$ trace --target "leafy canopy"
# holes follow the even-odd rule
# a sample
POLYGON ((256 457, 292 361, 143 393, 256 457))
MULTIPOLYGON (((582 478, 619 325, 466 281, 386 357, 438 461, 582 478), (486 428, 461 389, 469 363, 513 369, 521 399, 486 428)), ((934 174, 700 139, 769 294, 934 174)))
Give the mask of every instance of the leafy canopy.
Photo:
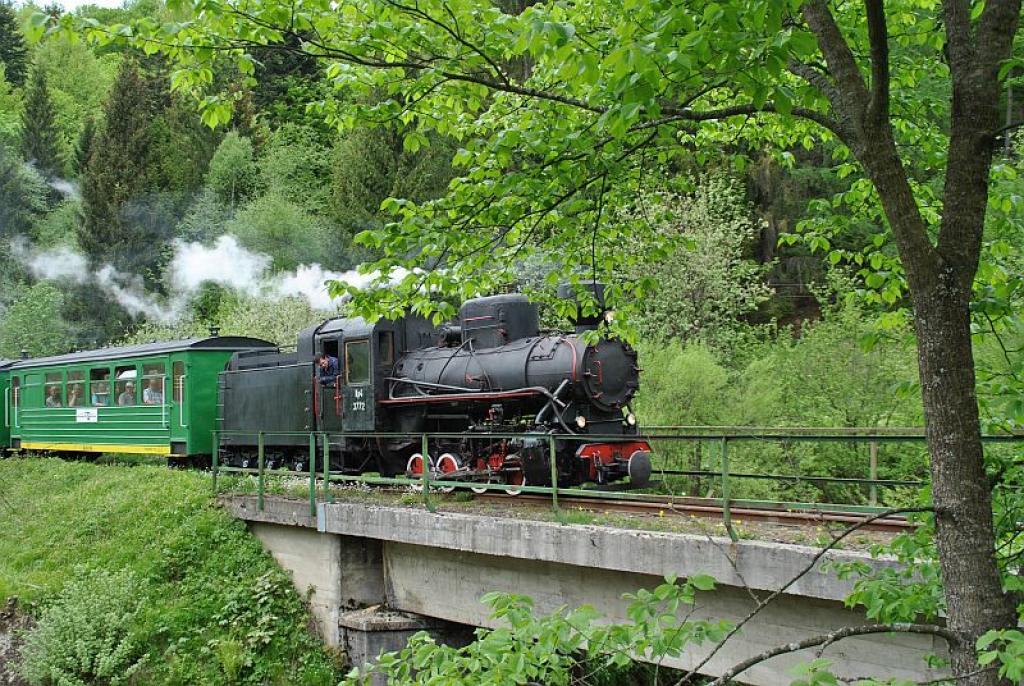
MULTIPOLYGON (((432 132, 458 140, 454 162, 461 176, 451 182, 447 197, 422 203, 392 198, 382 204, 395 221, 360 234, 359 242, 380 252, 381 285, 392 268, 401 265, 413 271, 388 293, 355 293, 354 308, 369 316, 393 313, 410 301, 421 311, 451 315, 456 300, 516 282, 524 259, 542 259, 549 276, 536 290, 548 295, 565 275, 613 282, 609 296, 624 314, 653 287, 642 259, 623 249, 635 235, 649 230, 643 219, 612 219, 604 209, 632 198, 651 176, 671 170, 680 158, 739 153, 742 147, 827 146, 841 162, 848 159, 825 95, 831 85, 818 66, 824 61, 796 0, 743 2, 609 0, 537 3, 517 15, 480 1, 314 0, 297 4, 266 0, 238 4, 216 0, 174 0, 171 10, 188 21, 159 23, 148 19, 108 28, 84 19, 78 28, 96 42, 128 42, 173 58, 173 86, 196 94, 208 125, 224 124, 232 117, 232 95, 213 91, 214 73, 230 59, 242 74, 255 74, 254 45, 301 51, 318 58, 334 88, 330 96, 307 104, 342 131, 361 123, 406 125, 404 148, 413 153, 430 144, 432 132)), ((942 58, 941 8, 936 0, 895 0, 887 4, 891 52, 891 109, 901 150, 909 151, 909 173, 942 168, 947 144, 939 103, 948 102, 948 72, 942 58)), ((867 27, 860 6, 848 2, 835 8, 836 19, 855 55, 868 55, 867 27)), ((942 205, 928 189, 915 184, 921 205, 936 213, 942 205)), ((64 17, 62 28, 75 29, 75 19, 64 17)), ((861 200, 876 204, 868 187, 861 200)), ((847 173, 860 173, 851 160, 847 173)))

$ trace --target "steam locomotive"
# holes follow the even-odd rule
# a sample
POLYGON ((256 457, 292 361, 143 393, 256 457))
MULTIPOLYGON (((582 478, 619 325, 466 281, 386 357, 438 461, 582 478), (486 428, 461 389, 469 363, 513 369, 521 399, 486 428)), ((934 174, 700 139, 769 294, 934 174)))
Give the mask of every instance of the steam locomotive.
MULTIPOLYGON (((602 316, 585 317, 578 306, 574 333, 541 332, 537 307, 519 293, 472 299, 461 307, 457 321, 437 326, 415 315, 371 324, 359 318, 333 318, 300 333, 295 352, 285 352, 263 339, 216 335, 206 337, 0 362, 0 450, 37 450, 80 455, 114 452, 160 454, 180 463, 208 463, 213 455, 229 466, 255 467, 261 439, 268 468, 307 470, 313 453, 319 470, 326 459, 334 473, 418 476, 426 469, 447 481, 504 484, 511 490, 527 485, 547 485, 556 474, 559 485, 614 482, 629 477, 632 486, 646 485, 651 472, 650 445, 639 438, 630 402, 638 388, 637 354, 623 342, 595 335, 602 316), (311 359, 319 353, 339 359, 336 377, 320 379, 311 359), (421 436, 430 435, 425 452, 421 436)), ((599 284, 589 284, 600 303, 604 292, 599 284)))
MULTIPOLYGON (((541 332, 537 306, 520 293, 471 299, 462 305, 456 322, 436 326, 416 315, 371 324, 360 318, 333 318, 300 333, 294 354, 261 348, 236 351, 219 377, 219 446, 221 462, 238 467, 255 467, 261 429, 267 465, 302 470, 309 466, 309 432, 317 432, 323 441, 314 451, 318 460, 329 459, 332 472, 356 474, 374 470, 385 476, 417 476, 429 468, 435 477, 469 483, 504 483, 511 491, 523 485, 550 485, 553 457, 559 485, 609 483, 629 477, 632 487, 645 486, 651 474, 650 445, 639 438, 630 403, 640 384, 636 352, 620 340, 582 335, 597 328, 604 315, 586 317, 578 306, 574 333, 541 332), (337 377, 324 380, 311 373, 310 359, 321 353, 339 359, 337 377), (431 434, 425 459, 420 436, 431 434)), ((600 284, 590 284, 601 303, 604 293, 600 284)), ((561 288, 561 297, 573 297, 568 287, 561 288)))

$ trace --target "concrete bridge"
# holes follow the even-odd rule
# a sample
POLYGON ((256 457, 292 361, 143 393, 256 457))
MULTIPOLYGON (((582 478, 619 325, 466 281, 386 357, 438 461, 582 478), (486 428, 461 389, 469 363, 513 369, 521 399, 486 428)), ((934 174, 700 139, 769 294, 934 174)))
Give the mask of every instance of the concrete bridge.
MULTIPOLYGON (((569 525, 518 518, 427 511, 423 509, 348 503, 320 503, 315 517, 310 516, 308 502, 269 498, 262 512, 253 497, 232 497, 222 500, 229 511, 246 522, 283 567, 290 571, 299 591, 310 594, 312 608, 328 644, 343 646, 354 657, 397 647, 414 631, 423 628, 443 632, 459 626, 496 626, 479 599, 485 592, 500 591, 530 595, 540 613, 590 603, 610 621, 627 621, 623 594, 659 584, 667 573, 683 577, 701 573, 715 577, 719 584, 715 591, 699 594, 695 617, 739 621, 755 607, 751 592, 762 597, 780 588, 810 564, 818 550, 810 547, 749 540, 739 541, 689 534, 663 533, 585 525, 569 525)), ((856 552, 832 551, 751 621, 701 671, 715 677, 738 662, 775 646, 847 626, 868 623, 863 614, 844 608, 842 601, 852 588, 822 567, 827 560, 860 560, 876 566, 889 564, 856 552)), ((847 639, 828 647, 824 653, 839 676, 932 680, 944 675, 925 667, 924 656, 944 653, 944 644, 923 635, 888 634, 847 639)), ((770 686, 791 683, 793 665, 815 659, 815 649, 770 659, 742 674, 741 682, 770 686)), ((694 668, 707 653, 708 647, 690 650, 677 660, 665 660, 667 666, 694 668)))

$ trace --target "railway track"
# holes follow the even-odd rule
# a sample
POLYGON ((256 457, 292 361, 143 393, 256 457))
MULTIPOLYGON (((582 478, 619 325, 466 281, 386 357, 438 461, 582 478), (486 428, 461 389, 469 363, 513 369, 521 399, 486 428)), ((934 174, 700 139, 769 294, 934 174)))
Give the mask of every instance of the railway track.
MULTIPOLYGON (((653 495, 643 500, 624 500, 595 497, 559 496, 559 505, 568 508, 577 508, 597 512, 620 512, 654 517, 665 516, 694 516, 722 520, 724 510, 713 499, 697 498, 676 498, 653 495)), ((777 507, 730 507, 730 513, 734 520, 749 521, 796 526, 806 526, 830 524, 848 526, 862 522, 871 515, 862 513, 815 510, 794 510, 777 507)), ((549 495, 521 494, 514 496, 506 494, 487 493, 475 495, 474 500, 482 502, 525 502, 548 506, 551 502, 549 495)), ((892 516, 878 519, 862 527, 867 530, 895 533, 913 529, 916 525, 903 517, 892 516)))

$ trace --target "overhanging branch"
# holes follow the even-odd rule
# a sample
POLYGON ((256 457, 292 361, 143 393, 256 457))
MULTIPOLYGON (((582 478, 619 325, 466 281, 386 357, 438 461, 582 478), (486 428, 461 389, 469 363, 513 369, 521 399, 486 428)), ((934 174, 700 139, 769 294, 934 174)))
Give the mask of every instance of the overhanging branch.
POLYGON ((885 633, 906 633, 934 635, 942 638, 952 645, 958 641, 956 635, 948 629, 937 625, 906 623, 895 623, 893 624, 876 624, 847 627, 828 633, 781 645, 768 649, 737 664, 722 674, 708 686, 723 686, 751 667, 775 657, 826 644, 831 644, 849 637, 885 633))

